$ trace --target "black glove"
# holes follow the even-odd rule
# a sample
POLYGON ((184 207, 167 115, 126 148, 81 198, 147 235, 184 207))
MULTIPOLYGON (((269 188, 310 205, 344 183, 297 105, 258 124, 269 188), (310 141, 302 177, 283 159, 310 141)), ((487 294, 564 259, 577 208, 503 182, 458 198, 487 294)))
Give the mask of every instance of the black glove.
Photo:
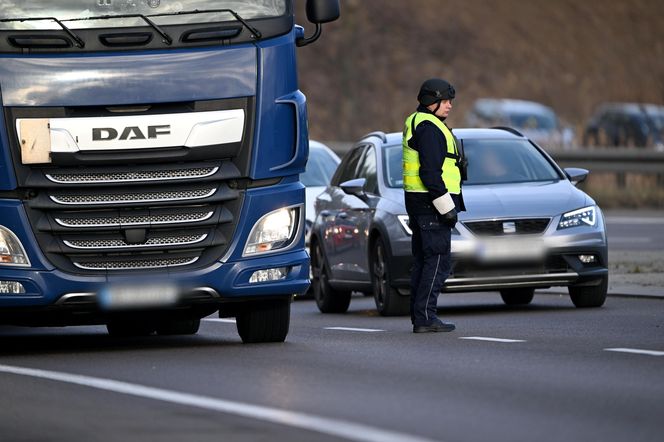
POLYGON ((444 224, 448 226, 450 228, 454 228, 458 220, 457 212, 454 208, 452 210, 443 215, 442 216, 444 224))

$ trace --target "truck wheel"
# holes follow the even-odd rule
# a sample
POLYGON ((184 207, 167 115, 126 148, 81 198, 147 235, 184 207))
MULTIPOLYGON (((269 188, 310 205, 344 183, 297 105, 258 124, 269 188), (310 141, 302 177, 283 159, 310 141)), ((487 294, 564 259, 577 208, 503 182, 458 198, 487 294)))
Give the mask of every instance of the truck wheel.
POLYGON ((351 298, 351 292, 336 290, 329 285, 328 273, 322 251, 317 242, 312 244, 312 252, 311 261, 313 278, 312 283, 314 295, 319 310, 323 313, 345 313, 348 309, 351 298))
POLYGON ((257 343, 284 342, 289 330, 290 314, 290 299, 286 300, 280 300, 257 302, 248 305, 246 310, 236 315, 236 326, 243 343, 257 343))
POLYGON ((534 294, 534 288, 517 288, 515 289, 509 289, 501 290, 500 294, 503 301, 506 305, 525 305, 529 304, 533 300, 534 294))
POLYGON ((106 325, 109 335, 116 337, 133 337, 146 336, 150 335, 156 330, 152 323, 147 323, 131 321, 115 321, 109 323, 106 325))
POLYGON ((578 308, 590 308, 601 307, 605 302, 608 289, 608 276, 602 278, 601 283, 596 286, 582 286, 576 287, 572 286, 568 287, 569 294, 574 305, 578 308))
POLYGON ((162 335, 193 335, 198 332, 200 325, 200 319, 196 318, 192 318, 188 319, 183 319, 165 320, 158 323, 156 329, 157 334, 162 335))
POLYGON ((371 275, 374 298, 377 310, 383 316, 400 316, 409 314, 410 310, 410 297, 400 295, 398 291, 390 285, 389 267, 386 261, 386 250, 382 239, 378 237, 374 244, 372 255, 371 265, 372 271, 371 275))

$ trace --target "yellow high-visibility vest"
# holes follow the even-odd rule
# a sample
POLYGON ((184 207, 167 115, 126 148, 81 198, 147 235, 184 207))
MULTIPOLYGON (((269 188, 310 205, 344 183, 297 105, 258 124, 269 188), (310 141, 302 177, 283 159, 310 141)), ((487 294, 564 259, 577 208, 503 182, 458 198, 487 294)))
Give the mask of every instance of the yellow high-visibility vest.
POLYGON ((413 136, 416 129, 419 124, 425 121, 430 121, 444 134, 447 145, 447 149, 445 159, 442 166, 442 172, 441 176, 448 191, 453 194, 459 194, 461 189, 461 174, 457 162, 459 156, 454 137, 448 127, 434 115, 420 112, 415 112, 406 119, 403 135, 403 174, 404 190, 408 192, 419 192, 423 193, 428 191, 421 180, 419 174, 420 164, 418 151, 410 147, 408 143, 413 136))

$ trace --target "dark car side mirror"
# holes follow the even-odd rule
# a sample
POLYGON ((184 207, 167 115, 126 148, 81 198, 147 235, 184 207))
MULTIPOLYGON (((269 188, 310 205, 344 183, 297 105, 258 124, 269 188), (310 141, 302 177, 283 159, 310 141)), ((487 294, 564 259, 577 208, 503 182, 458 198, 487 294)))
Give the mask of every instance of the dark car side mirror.
POLYGON ((343 182, 339 186, 345 194, 356 196, 363 201, 367 202, 367 196, 364 189, 366 182, 366 178, 358 178, 343 182))
POLYGON ((589 174, 589 172, 587 169, 577 168, 565 168, 564 171, 569 179, 573 183, 571 184, 577 185, 585 180, 589 174))

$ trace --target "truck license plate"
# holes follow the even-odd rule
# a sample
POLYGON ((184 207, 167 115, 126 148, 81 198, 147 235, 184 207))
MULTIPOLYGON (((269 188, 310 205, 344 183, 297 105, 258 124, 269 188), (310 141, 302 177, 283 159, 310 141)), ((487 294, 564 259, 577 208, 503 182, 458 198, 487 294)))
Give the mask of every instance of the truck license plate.
POLYGON ((99 292, 99 299, 101 307, 108 310, 119 309, 135 309, 165 307, 172 306, 178 301, 179 291, 175 285, 167 284, 161 284, 159 285, 127 285, 109 286, 99 292))

